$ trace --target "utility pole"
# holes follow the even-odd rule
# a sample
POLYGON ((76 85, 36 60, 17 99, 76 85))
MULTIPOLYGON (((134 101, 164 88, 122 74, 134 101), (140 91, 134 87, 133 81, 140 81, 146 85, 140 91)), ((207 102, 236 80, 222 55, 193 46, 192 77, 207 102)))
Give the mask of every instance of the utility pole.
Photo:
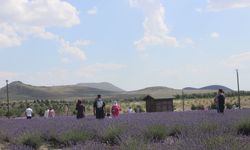
POLYGON ((182 88, 182 102, 183 112, 184 110, 184 92, 182 88))
POLYGON ((237 78, 237 82, 238 94, 238 101, 239 109, 241 109, 240 96, 240 91, 239 84, 239 80, 238 69, 236 69, 237 78))
POLYGON ((9 97, 8 84, 8 80, 6 80, 6 86, 7 100, 7 106, 8 110, 7 114, 8 118, 10 117, 9 114, 10 116, 9 107, 9 97))

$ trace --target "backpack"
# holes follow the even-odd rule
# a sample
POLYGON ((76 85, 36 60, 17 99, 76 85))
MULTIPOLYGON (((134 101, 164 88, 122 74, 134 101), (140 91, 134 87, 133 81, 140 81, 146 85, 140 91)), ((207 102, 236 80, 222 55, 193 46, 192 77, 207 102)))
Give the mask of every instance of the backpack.
POLYGON ((96 104, 97 102, 97 108, 102 108, 103 106, 103 101, 101 100, 97 100, 96 104))

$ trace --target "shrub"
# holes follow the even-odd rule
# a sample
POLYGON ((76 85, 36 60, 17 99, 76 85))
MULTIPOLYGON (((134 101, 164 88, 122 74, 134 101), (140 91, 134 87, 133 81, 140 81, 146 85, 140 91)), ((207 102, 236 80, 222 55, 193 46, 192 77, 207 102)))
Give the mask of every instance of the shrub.
POLYGON ((26 134, 22 135, 19 139, 20 140, 19 142, 24 145, 31 147, 35 149, 37 149, 42 145, 43 141, 40 135, 41 134, 26 134))
POLYGON ((4 131, 0 131, 0 143, 2 141, 6 142, 10 142, 10 138, 4 131))
POLYGON ((76 143, 80 142, 84 142, 92 138, 93 137, 89 132, 83 131, 71 130, 73 131, 69 131, 62 134, 59 141, 60 141, 60 143, 66 146, 78 144, 76 143))
POLYGON ((200 105, 195 106, 197 105, 192 104, 191 109, 192 110, 204 110, 204 108, 205 110, 204 105, 198 104, 200 105))
POLYGON ((129 137, 126 141, 121 144, 120 149, 121 150, 139 150, 137 149, 143 150, 147 150, 147 146, 146 145, 141 139, 137 139, 129 137))
POLYGON ((217 109, 215 102, 214 104, 213 102, 210 106, 211 109, 217 109))
POLYGON ((141 105, 137 105, 134 109, 135 112, 139 112, 137 111, 141 112, 145 112, 145 111, 141 105))
POLYGON ((218 130, 218 125, 215 123, 208 122, 204 121, 206 122, 202 122, 198 125, 202 132, 205 133, 211 133, 216 132, 217 128, 218 130))
POLYGON ((227 109, 232 109, 233 105, 234 104, 228 103, 225 104, 225 105, 227 109))
POLYGON ((5 114, 6 117, 10 117, 13 116, 13 112, 11 111, 7 112, 5 114))
POLYGON ((107 144, 114 145, 118 145, 120 143, 121 139, 120 140, 120 135, 122 132, 122 128, 118 126, 110 126, 102 133, 101 138, 102 142, 107 144))
POLYGON ((239 134, 249 136, 250 134, 250 120, 245 120, 243 121, 242 121, 238 124, 237 129, 237 134, 239 134))
POLYGON ((46 108, 39 107, 38 109, 37 107, 36 114, 39 115, 41 117, 45 116, 44 115, 44 111, 45 113, 46 108))
POLYGON ((158 125, 153 125, 146 128, 144 132, 144 135, 147 140, 154 141, 156 142, 164 140, 167 135, 166 131, 166 127, 164 125, 160 125, 156 124, 158 125))
POLYGON ((169 129, 167 133, 167 136, 170 136, 178 138, 179 136, 180 134, 181 136, 181 128, 183 127, 179 126, 174 126, 170 128, 169 129))
POLYGON ((191 106, 191 110, 196 110, 196 107, 193 103, 191 106))
POLYGON ((24 112, 24 110, 17 108, 12 108, 11 111, 11 116, 21 117, 24 112))
POLYGON ((205 110, 204 105, 199 104, 196 108, 198 109, 196 110, 204 110, 204 108, 205 110))

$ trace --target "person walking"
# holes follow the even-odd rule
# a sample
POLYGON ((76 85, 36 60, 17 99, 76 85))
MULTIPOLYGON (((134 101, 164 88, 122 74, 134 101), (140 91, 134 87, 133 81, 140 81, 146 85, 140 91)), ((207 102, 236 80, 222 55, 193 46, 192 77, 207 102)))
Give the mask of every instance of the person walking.
POLYGON ((105 102, 102 100, 101 95, 97 95, 97 97, 94 102, 93 107, 93 112, 96 117, 96 119, 103 119, 105 116, 105 111, 104 113, 105 107, 105 102))
POLYGON ((83 105, 81 100, 78 100, 76 106, 77 113, 76 118, 78 119, 86 117, 85 116, 85 106, 83 105))

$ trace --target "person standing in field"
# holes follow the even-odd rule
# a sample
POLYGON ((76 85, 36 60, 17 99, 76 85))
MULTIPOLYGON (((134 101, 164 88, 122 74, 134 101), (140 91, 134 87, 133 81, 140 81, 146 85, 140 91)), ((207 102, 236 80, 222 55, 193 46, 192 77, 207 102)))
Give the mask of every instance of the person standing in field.
POLYGON ((49 109, 47 109, 46 111, 45 109, 44 117, 47 118, 48 118, 49 113, 49 109))
POLYGON ((225 105, 225 98, 224 91, 221 89, 219 89, 218 92, 218 96, 217 97, 218 103, 219 113, 224 113, 225 105))
POLYGON ((83 105, 81 100, 78 100, 77 105, 76 103, 77 116, 76 114, 77 119, 84 118, 85 116, 85 106, 83 105))
POLYGON ((112 106, 111 110, 112 112, 112 116, 114 117, 118 117, 119 115, 120 110, 121 112, 121 107, 120 106, 117 102, 116 100, 112 106))
POLYGON ((214 103, 217 111, 217 113, 219 113, 219 109, 218 100, 219 93, 217 93, 214 99, 214 103))
POLYGON ((33 110, 28 106, 26 110, 25 109, 25 114, 27 119, 31 119, 32 117, 33 110))
POLYGON ((101 95, 97 95, 97 97, 94 102, 93 107, 93 112, 96 117, 96 119, 103 119, 105 116, 105 111, 104 113, 105 107, 105 102, 102 100, 101 95))
POLYGON ((48 113, 48 117, 50 118, 54 118, 55 116, 55 112, 53 108, 51 107, 50 106, 48 113))
POLYGON ((133 110, 130 106, 127 111, 128 115, 129 114, 133 113, 133 110))

